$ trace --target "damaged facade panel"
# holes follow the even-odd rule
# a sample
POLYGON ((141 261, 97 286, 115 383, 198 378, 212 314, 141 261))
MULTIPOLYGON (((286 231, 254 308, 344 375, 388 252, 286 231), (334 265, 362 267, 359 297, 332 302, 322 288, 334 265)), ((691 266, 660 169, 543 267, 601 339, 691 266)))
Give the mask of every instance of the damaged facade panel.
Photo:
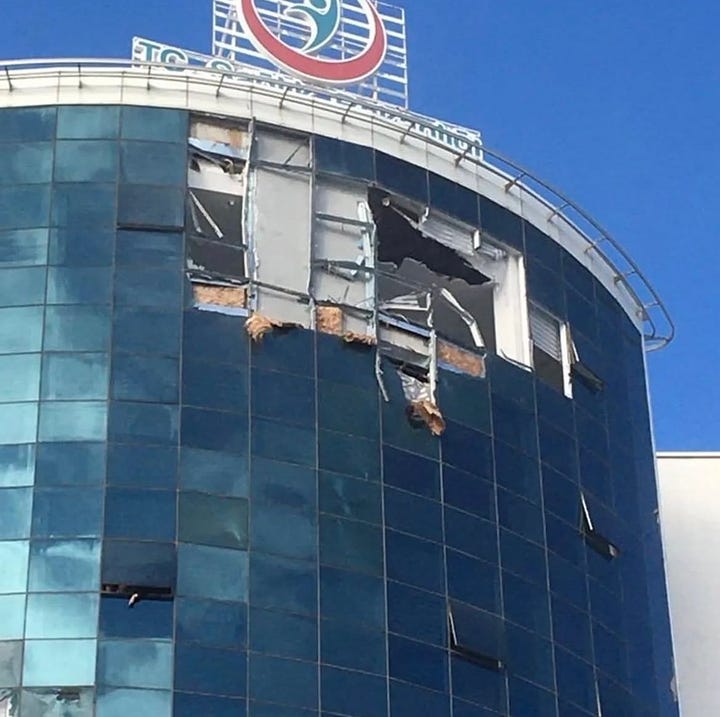
POLYGON ((310 142, 307 136, 284 133, 256 126, 254 134, 252 152, 252 163, 259 165, 265 165, 310 171, 310 142))
POLYGON ((438 341, 437 348, 437 355, 439 363, 456 370, 474 377, 484 378, 486 374, 485 358, 481 356, 443 341, 438 341))
POLYGON ((191 122, 190 139, 189 141, 191 148, 211 153, 245 160, 249 156, 250 136, 247 128, 225 120, 210 118, 193 118, 191 122))
POLYGON ((210 284, 204 284, 193 282, 193 293, 195 305, 200 307, 204 306, 224 307, 238 309, 245 309, 247 306, 247 288, 238 286, 221 286, 210 284))
POLYGON ((407 414, 412 423, 425 425, 433 435, 439 436, 444 433, 446 426, 444 419, 435 401, 435 392, 429 376, 425 376, 418 372, 413 372, 406 367, 398 371, 407 405, 407 414))

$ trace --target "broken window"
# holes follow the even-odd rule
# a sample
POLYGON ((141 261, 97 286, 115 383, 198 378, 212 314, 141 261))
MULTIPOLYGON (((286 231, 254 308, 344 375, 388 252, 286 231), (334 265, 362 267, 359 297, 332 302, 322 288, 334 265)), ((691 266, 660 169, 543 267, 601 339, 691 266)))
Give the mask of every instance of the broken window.
POLYGON ((604 387, 604 383, 581 359, 572 338, 569 337, 571 368, 571 376, 573 381, 578 380, 587 388, 594 393, 601 391, 604 387))
MULTIPOLYGON (((83 688, 67 687, 65 688, 47 688, 25 689, 22 695, 22 714, 31 715, 37 717, 89 717, 94 714, 93 701, 95 692, 90 688, 83 688)), ((21 712, 10 711, 6 714, 10 717, 21 712)), ((6 713, 0 711, 0 716, 5 717, 6 713)), ((2 703, 0 698, 0 708, 2 703)))
POLYGON ((551 385, 568 397, 572 397, 572 387, 570 379, 571 351, 571 344, 567 325, 537 305, 531 304, 529 311, 530 334, 533 348, 533 365, 538 378, 551 385))
POLYGON ((587 544, 600 555, 608 560, 616 559, 620 554, 619 548, 601 533, 597 529, 593 522, 585 496, 581 493, 581 531, 587 544))
POLYGON ((450 648, 454 653, 488 669, 499 671, 504 668, 505 660, 504 633, 502 620, 497 616, 475 609, 455 601, 451 601, 448 609, 450 648))
MULTIPOLYGON (((435 212, 428 208, 371 187, 368 200, 377 228, 377 289, 380 315, 403 322, 410 329, 434 330, 441 341, 451 347, 483 355, 488 351, 522 363, 528 364, 524 299, 524 269, 521 257, 486 241, 478 229, 435 212)), ((445 347, 445 356, 452 356, 452 351, 445 347)))
POLYGON ((208 120, 194 120, 189 141, 188 194, 186 206, 186 224, 188 248, 187 270, 191 280, 231 283, 241 282, 247 278, 246 256, 243 230, 244 216, 244 199, 246 188, 247 130, 208 120))

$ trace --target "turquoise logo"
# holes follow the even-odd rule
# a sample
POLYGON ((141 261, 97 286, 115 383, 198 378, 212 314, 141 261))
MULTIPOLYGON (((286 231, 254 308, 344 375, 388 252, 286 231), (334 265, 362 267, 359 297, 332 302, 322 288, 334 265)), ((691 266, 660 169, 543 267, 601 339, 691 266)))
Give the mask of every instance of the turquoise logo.
POLYGON ((337 33, 340 26, 341 16, 341 0, 304 0, 285 10, 285 14, 305 21, 309 24, 310 32, 310 39, 302 49, 306 53, 318 51, 327 45, 337 33))

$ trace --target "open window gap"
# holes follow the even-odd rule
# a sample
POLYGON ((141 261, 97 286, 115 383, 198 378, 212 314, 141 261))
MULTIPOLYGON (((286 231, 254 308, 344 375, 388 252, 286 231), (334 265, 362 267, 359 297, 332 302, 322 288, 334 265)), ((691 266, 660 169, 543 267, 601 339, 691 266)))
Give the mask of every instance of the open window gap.
POLYGON ((612 560, 620 556, 620 549, 597 530, 592 519, 585 495, 581 493, 581 531, 586 542, 590 547, 602 557, 608 560, 612 560))
POLYGON ((453 653, 478 665, 483 668, 499 672, 505 669, 503 624, 500 618, 451 600, 448 610, 450 648, 453 653))
POLYGON ((174 593, 171 587, 167 586, 129 585, 123 584, 103 583, 101 590, 101 594, 105 597, 127 600, 129 608, 141 601, 169 601, 173 599, 174 593))

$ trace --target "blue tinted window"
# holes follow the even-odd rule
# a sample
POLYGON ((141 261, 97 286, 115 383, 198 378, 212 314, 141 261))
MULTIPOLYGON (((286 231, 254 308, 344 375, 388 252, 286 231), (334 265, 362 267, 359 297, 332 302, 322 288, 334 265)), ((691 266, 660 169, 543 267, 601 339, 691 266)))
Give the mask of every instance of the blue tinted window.
POLYGON ((505 614, 507 619, 542 635, 549 636, 550 628, 549 601, 546 587, 532 584, 503 571, 503 597, 505 614))
POLYGON ((58 141, 56 146, 55 169, 55 180, 61 182, 110 182, 115 180, 118 170, 117 143, 110 141, 58 141))
POLYGON ((444 499, 446 504, 489 520, 495 520, 496 515, 495 500, 495 490, 493 484, 461 471, 448 466, 443 466, 444 499))
POLYGON ((0 184, 26 184, 51 182, 52 176, 52 155, 53 148, 51 143, 26 143, 8 144, 0 143, 0 184))
POLYGON ((500 604, 500 591, 498 567, 454 551, 447 550, 447 570, 448 594, 461 601, 492 612, 498 611, 500 604))
POLYGON ((41 404, 40 412, 39 441, 100 441, 106 439, 107 407, 105 402, 75 402, 47 402, 41 404))
POLYGON ((385 623, 385 592, 383 579, 371 576, 322 566, 320 576, 321 612, 323 616, 339 620, 359 623, 372 627, 382 628, 385 623))
POLYGON ((443 515, 440 503, 432 501, 407 493, 393 489, 385 489, 385 520, 387 527, 441 543, 443 539, 443 515))
POLYGON ((128 715, 139 715, 145 712, 156 717, 172 717, 172 692, 168 691, 134 689, 122 688, 100 687, 98 691, 97 700, 97 717, 124 717, 128 715))
MULTIPOLYGON (((420 714, 430 714, 434 717, 449 717, 450 711, 449 695, 429 691, 415 686, 391 680, 390 689, 390 696, 391 714, 395 717, 415 717, 420 714)), ((473 717, 491 717, 483 715, 476 715, 473 717)), ((453 714, 458 715, 457 709, 453 714)))
POLYGON ((109 266, 112 262, 115 233, 110 229, 102 229, 69 227, 52 229, 50 234, 49 264, 76 266, 109 266))
POLYGON ((442 646, 446 645, 447 608, 446 599, 411 587, 390 581, 388 585, 388 628, 390 632, 400 634, 424 642, 442 646))
POLYGON ((245 710, 245 700, 207 695, 176 692, 173 715, 177 717, 205 717, 209 715, 216 717, 236 717, 245 710))
POLYGON ((44 399, 106 399, 108 390, 108 354, 74 354, 46 354, 43 366, 43 379, 42 383, 44 399))
POLYGON ((100 542, 91 540, 48 540, 46 541, 32 541, 30 557, 29 590, 34 591, 92 590, 97 590, 99 586, 100 560, 100 542))
POLYGON ((49 185, 17 185, 19 186, 0 187, 0 229, 27 228, 47 226, 49 217, 50 197, 49 185))
MULTIPOLYGON (((231 603, 197 599, 183 598, 177 600, 177 639, 184 642, 194 642, 216 647, 235 649, 245 646, 247 638, 247 606, 243 603, 231 603)), ((253 622, 253 635, 256 631, 256 626, 253 622)))
POLYGON ((248 460, 246 456, 189 448, 181 448, 180 484, 182 488, 195 490, 224 495, 247 497, 248 471, 248 460))
POLYGON ((358 717, 381 717, 387 714, 387 678, 323 666, 321 670, 321 684, 323 709, 333 713, 354 715, 358 717))
MULTIPOLYGON (((453 656, 451 660, 452 670, 452 686, 454 696, 493 709, 493 714, 505 711, 506 707, 505 685, 506 681, 506 675, 490 670, 480 669, 477 665, 464 658, 453 656)), ((484 711, 477 715, 473 712, 471 717, 485 717, 484 711)))
POLYGON ((381 475, 380 460, 380 450, 377 442, 329 431, 322 430, 318 431, 318 459, 320 468, 339 473, 352 475, 369 480, 379 481, 381 475))
POLYGON ((178 355, 180 346, 180 320, 178 314, 148 307, 116 307, 114 313, 113 336, 113 344, 114 348, 122 351, 173 356, 178 355))
POLYGON ((163 405, 113 402, 110 407, 109 426, 108 433, 110 440, 121 442, 157 444, 176 444, 178 439, 178 414, 177 407, 163 405))
POLYGON ((21 108, 3 109, 0 113, 0 141, 5 142, 34 141, 52 140, 55 134, 56 118, 56 108, 51 107, 43 108, 21 108))
POLYGON ((109 268, 63 267, 50 267, 48 275, 47 301, 51 304, 106 304, 111 302, 111 272, 109 268))
POLYGON ((316 664, 293 661, 259 655, 251 655, 250 659, 249 682, 249 697, 256 699, 275 702, 309 708, 315 707, 317 703, 318 679, 318 668, 316 664))
POLYGON ((45 443, 38 445, 37 456, 36 481, 38 485, 91 485, 103 482, 105 471, 105 449, 103 443, 45 443))
POLYGON ((246 602, 248 595, 248 554, 242 551, 214 547, 187 545, 179 546, 178 593, 184 595, 246 602))
POLYGON ((389 668, 391 677, 439 691, 447 690, 448 677, 447 654, 445 650, 392 635, 389 638, 389 668))
POLYGON ((27 576, 29 553, 29 541, 0 541, 0 563, 3 567, 0 577, 0 593, 18 593, 25 592, 27 588, 27 576))
POLYGON ((98 608, 98 595, 84 593, 66 594, 49 593, 45 594, 32 594, 28 596, 26 623, 26 638, 87 638, 94 637, 97 630, 98 608))
POLYGON ((245 694, 246 682, 246 653, 227 650, 220 650, 185 644, 178 644, 176 652, 175 687, 179 689, 233 696, 241 696, 245 694))
POLYGON ((314 146, 316 168, 320 171, 339 174, 360 179, 373 180, 375 176, 374 165, 374 154, 372 149, 359 145, 353 144, 328 137, 316 136, 314 146))
POLYGON ((380 528, 363 523, 345 520, 329 516, 320 516, 320 558, 322 563, 338 567, 381 575, 383 571, 383 555, 382 532, 380 528))
POLYGON ((335 336, 318 333, 316 337, 318 358, 318 375, 320 379, 345 384, 356 386, 370 390, 377 389, 377 384, 373 361, 368 361, 367 349, 356 345, 339 342, 335 336))
POLYGON ((185 209, 184 204, 184 192, 181 188, 138 185, 120 185, 118 204, 118 223, 123 226, 151 227, 174 229, 183 229, 185 209))
POLYGON ((133 606, 132 613, 128 613, 128 600, 126 596, 103 596, 100 601, 99 630, 100 637, 137 638, 162 638, 171 639, 173 635, 173 602, 168 600, 141 600, 133 606))
POLYGON ((175 403, 178 399, 178 379, 179 367, 177 359, 123 354, 118 353, 113 356, 113 398, 120 400, 135 401, 151 401, 159 403, 175 403))
MULTIPOLYGON (((6 402, 19 401, 32 401, 38 399, 39 385, 39 372, 40 354, 17 354, 15 355, 0 356, 0 401, 6 402)), ((0 478, 0 483, 4 479, 0 478)))
POLYGON ((243 366, 238 367, 225 364, 202 362, 187 360, 183 361, 183 401, 185 405, 238 412, 248 412, 248 375, 247 368, 243 366))
POLYGON ((187 311, 184 315, 183 355, 187 358, 200 359, 233 364, 248 364, 248 346, 249 338, 243 328, 243 317, 234 317, 212 312, 194 311, 187 311))
MULTIPOLYGON (((21 676, 22 648, 22 643, 18 641, 0 643, 0 687, 5 688, 10 687, 14 687, 20 684, 21 676)), ((8 695, 5 691, 3 695, 8 695)), ((0 705, 4 705, 1 700, 0 705)))
POLYGON ((551 644, 547 641, 520 628, 509 625, 506 628, 508 651, 508 669, 511 674, 530 679, 539 684, 549 687, 553 686, 554 676, 552 650, 551 644))
POLYGON ((20 487, 32 485, 34 481, 35 467, 35 445, 8 445, 0 447, 0 487, 20 487))
POLYGON ((33 535, 37 537, 93 537, 101 534, 102 491, 84 488, 52 488, 36 490, 33 508, 33 535))
POLYGON ((518 249, 523 250, 523 223, 521 218, 517 215, 484 197, 480 195, 480 215, 482 230, 500 241, 518 249))
POLYGON ((423 203, 428 203, 428 180, 426 170, 390 155, 376 151, 376 174, 378 183, 389 190, 395 191, 407 197, 418 200, 423 203))
POLYGON ((7 444, 30 443, 35 441, 37 432, 37 403, 15 403, 13 404, 0 404, 0 444, 7 444))
POLYGON ((514 714, 531 714, 535 717, 555 717, 557 712, 555 695, 528 683, 523 680, 511 678, 510 683, 510 706, 514 714))
POLYGON ((493 428, 496 439, 516 448, 528 455, 533 456, 537 454, 537 431, 535 414, 529 411, 522 410, 516 403, 494 396, 492 409, 493 415, 493 428))
POLYGON ((255 418, 252 424, 252 452, 256 455, 306 465, 315 465, 316 442, 314 431, 266 420, 255 418))
POLYGON ((151 185, 155 184, 166 185, 182 185, 185 181, 187 174, 187 151, 184 145, 177 146, 172 144, 123 141, 121 145, 121 170, 120 181, 130 183, 151 185))
POLYGON ((78 183, 56 184, 53 191, 52 226, 61 227, 85 227, 98 226, 111 227, 115 225, 116 211, 116 188, 114 184, 89 183, 78 183))
POLYGON ((0 540, 8 540, 29 538, 30 521, 32 513, 32 490, 28 488, 5 488, 0 491, 0 506, 2 512, 0 522, 0 540))
POLYGON ((45 264, 47 259, 48 229, 28 229, 26 230, 6 231, 0 232, 0 266, 6 267, 45 264))
POLYGON ((37 304, 42 304, 45 290, 45 282, 46 270, 42 267, 4 269, 0 270, 0 305, 9 306, 19 306, 37 304))
POLYGON ((387 571, 388 578, 392 579, 439 593, 445 593, 444 562, 442 546, 393 531, 386 531, 387 571))
POLYGON ((321 624, 321 655, 322 663, 379 674, 384 674, 386 670, 386 637, 384 632, 367 630, 364 626, 331 620, 323 620, 321 624))
POLYGON ((94 684, 96 656, 96 640, 28 640, 25 645, 25 653, 23 669, 23 683, 27 686, 81 685, 94 684))
POLYGON ((117 137, 119 128, 119 108, 110 106, 65 106, 58 108, 57 129, 57 135, 59 139, 100 139, 117 137))
POLYGON ((389 485, 436 500, 440 499, 440 479, 439 464, 435 461, 430 460, 414 454, 387 447, 383 450, 384 481, 389 485))
POLYGON ((17 640, 22 639, 24 631, 26 596, 23 594, 14 594, 10 595, 0 595, 0 640, 17 640))
POLYGON ((153 140, 160 142, 186 142, 188 135, 188 116, 186 112, 177 110, 161 109, 142 107, 123 107, 121 119, 121 138, 128 139, 153 140))
POLYGON ((40 351, 42 340, 42 331, 43 311, 42 307, 24 307, 18 308, 0 309, 0 353, 16 353, 40 351))
POLYGON ((198 493, 181 492, 179 499, 179 510, 178 523, 179 539, 185 542, 241 549, 246 548, 248 540, 248 505, 246 500, 226 497, 219 497, 198 493))
POLYGON ((533 502, 540 503, 540 478, 537 460, 525 456, 515 449, 500 443, 495 443, 496 478, 499 485, 533 502))
POLYGON ((253 370, 251 375, 252 387, 252 411, 253 415, 271 418, 310 427, 315 426, 315 383, 311 380, 288 374, 282 373, 253 370))
POLYGON ((589 615, 585 612, 578 610, 561 600, 553 598, 552 605, 553 637, 556 642, 577 655, 589 661, 592 661, 591 626, 589 615))
POLYGON ((178 272, 151 269, 139 271, 135 268, 117 268, 115 274, 115 300, 120 305, 152 306, 154 307, 179 309, 181 300, 182 288, 182 275, 178 272))
POLYGON ((175 233, 132 231, 117 231, 116 260, 118 265, 134 265, 146 268, 154 267, 172 269, 180 268, 183 255, 183 234, 175 233))
POLYGON ((473 430, 448 420, 446 430, 442 437, 443 449, 443 460, 447 463, 477 476, 491 478, 493 474, 492 457, 492 444, 490 439, 482 433, 473 430))
POLYGON ((445 530, 446 542, 448 546, 483 559, 488 562, 498 563, 498 541, 496 523, 475 518, 467 513, 445 508, 445 530))
POLYGON ((49 306, 46 310, 46 324, 44 350, 49 351, 106 351, 109 342, 110 326, 110 316, 109 311, 106 307, 86 306, 49 306))
POLYGON ((382 522, 382 494, 379 484, 342 475, 321 471, 319 477, 320 485, 319 490, 320 508, 322 512, 333 514, 341 517, 355 519, 378 524, 382 522))
POLYGON ((478 198, 475 192, 437 174, 429 172, 429 180, 430 202, 431 206, 444 212, 473 226, 477 225, 479 221, 478 206, 478 198))
POLYGON ((318 426, 349 434, 372 438, 377 435, 379 426, 378 421, 378 396, 376 390, 367 391, 351 386, 320 381, 318 385, 318 426))
POLYGON ((317 661, 317 641, 318 627, 316 617, 293 615, 287 613, 273 612, 252 608, 250 612, 250 621, 252 626, 250 647, 253 651, 268 654, 312 661, 317 661))
POLYGON ((315 614, 317 610, 317 570, 313 564, 284 558, 253 553, 251 557, 252 565, 250 575, 250 601, 253 606, 279 609, 303 614, 315 614))
POLYGON ((523 578, 542 585, 546 584, 547 577, 545 552, 542 548, 519 537, 505 530, 501 530, 501 551, 503 568, 523 578))
POLYGON ((102 580, 103 584, 128 585, 167 588, 171 588, 175 585, 176 562, 176 549, 174 544, 116 541, 105 541, 103 547, 102 580))
POLYGON ((105 504, 105 534, 112 538, 127 538, 145 540, 172 541, 175 536, 176 512, 176 496, 174 492, 164 491, 132 490, 111 488, 107 490, 105 504))
POLYGON ((244 415, 190 408, 183 408, 182 415, 182 445, 211 450, 243 454, 247 451, 247 419, 244 415))
POLYGON ((542 544, 544 540, 544 523, 541 508, 505 490, 499 490, 498 495, 498 506, 500 525, 534 542, 542 544))
POLYGON ((173 657, 173 647, 171 642, 144 640, 127 641, 113 640, 107 640, 99 642, 98 663, 98 680, 101 684, 128 687, 163 689, 169 689, 172 685, 173 657))
POLYGON ((592 665, 577 658, 559 647, 555 647, 555 655, 556 675, 558 692, 564 699, 574 703, 591 713, 596 709, 596 695, 594 671, 592 665))
POLYGON ((177 451, 176 447, 110 444, 108 455, 108 484, 175 490, 177 477, 177 451))

